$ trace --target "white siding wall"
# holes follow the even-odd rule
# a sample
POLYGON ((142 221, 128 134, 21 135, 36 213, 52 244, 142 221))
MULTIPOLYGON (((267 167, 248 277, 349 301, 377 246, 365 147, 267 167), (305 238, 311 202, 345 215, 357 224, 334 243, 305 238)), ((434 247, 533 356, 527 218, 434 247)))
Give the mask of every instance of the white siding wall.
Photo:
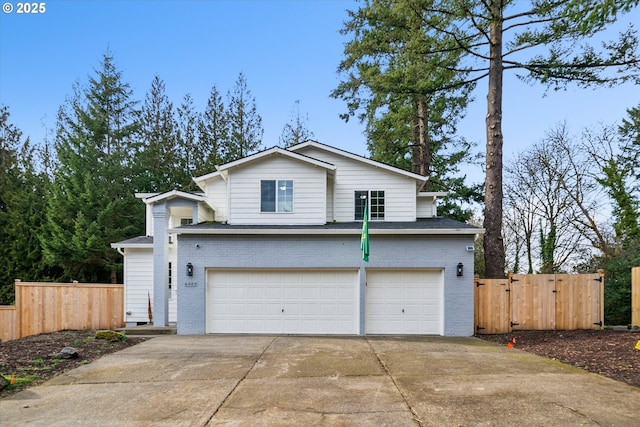
POLYGON ((326 222, 334 222, 334 176, 328 175, 326 190, 327 198, 326 197, 327 202, 326 211, 326 222))
POLYGON ((151 248, 147 249, 138 249, 126 248, 125 253, 124 278, 125 292, 125 305, 124 309, 126 322, 146 322, 149 320, 148 315, 148 300, 149 294, 153 302, 153 251, 151 248), (126 315, 129 311, 132 315, 126 315))
POLYGON ((327 162, 337 166, 335 190, 335 221, 342 222, 354 221, 354 192, 358 190, 385 190, 385 221, 416 221, 416 180, 411 178, 356 161, 350 158, 312 147, 307 147, 297 152, 327 162))
MULTIPOLYGON (((154 290, 153 292, 153 252, 152 248, 144 249, 125 248, 125 255, 124 276, 125 294, 125 322, 130 323, 145 322, 149 322, 148 309, 148 302, 150 297, 153 305, 154 290), (132 315, 126 315, 129 311, 132 315)), ((169 322, 176 322, 177 316, 177 283, 175 282, 177 273, 174 268, 173 275, 174 281, 169 302, 169 322)), ((172 261, 172 265, 176 267, 176 254, 174 249, 170 247, 170 258, 172 261)))
POLYGON ((199 203, 198 206, 198 222, 213 221, 214 219, 214 212, 210 206, 208 204, 204 203, 199 203))
POLYGON ((246 167, 239 167, 230 171, 228 182, 231 193, 231 206, 228 219, 230 224, 324 224, 326 220, 326 169, 281 156, 275 157, 271 156, 262 161, 252 162, 246 167), (293 213, 260 213, 260 196, 261 180, 277 180, 280 179, 294 180, 294 204, 293 213))
POLYGON ((181 224, 181 218, 192 218, 193 213, 193 209, 189 207, 174 207, 170 209, 169 228, 179 227, 181 224))
POLYGON ((417 200, 417 218, 429 218, 437 216, 437 207, 435 201, 433 197, 418 197, 417 200))
POLYGON ((223 222, 228 220, 228 205, 227 182, 220 177, 216 177, 215 179, 209 180, 207 182, 206 192, 205 192, 207 203, 215 212, 214 220, 218 222, 223 222))
POLYGON ((169 262, 171 262, 172 270, 172 281, 171 288, 169 292, 169 304, 168 302, 169 310, 169 322, 174 323, 177 321, 177 296, 178 284, 177 279, 179 275, 179 267, 177 263, 177 249, 178 243, 174 238, 174 243, 169 246, 169 262))

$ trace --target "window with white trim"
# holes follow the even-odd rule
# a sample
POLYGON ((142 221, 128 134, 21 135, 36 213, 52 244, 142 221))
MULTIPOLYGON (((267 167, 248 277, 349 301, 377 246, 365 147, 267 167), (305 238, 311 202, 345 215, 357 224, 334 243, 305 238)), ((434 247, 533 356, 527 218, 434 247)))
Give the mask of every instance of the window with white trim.
POLYGON ((383 190, 372 190, 370 191, 360 190, 354 192, 354 213, 355 211, 354 219, 361 222, 364 218, 364 212, 365 206, 368 206, 369 220, 375 221, 378 220, 384 220, 385 216, 385 195, 383 190))
POLYGON ((261 180, 261 212, 289 213, 293 212, 293 180, 261 180))
POLYGON ((370 200, 369 210, 370 214, 370 219, 375 221, 376 220, 384 220, 385 214, 385 198, 384 191, 378 190, 376 191, 371 191, 369 200, 370 200))

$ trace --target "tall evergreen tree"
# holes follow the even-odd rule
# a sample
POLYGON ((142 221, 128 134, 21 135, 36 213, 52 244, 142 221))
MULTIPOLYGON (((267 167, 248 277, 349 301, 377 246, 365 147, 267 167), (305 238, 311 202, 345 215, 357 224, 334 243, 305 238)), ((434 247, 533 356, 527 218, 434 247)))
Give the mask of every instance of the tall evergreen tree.
POLYGON ((121 263, 121 257, 115 250, 110 248, 110 244, 143 233, 143 206, 134 198, 133 169, 134 140, 138 130, 137 114, 129 85, 123 82, 121 72, 116 68, 111 53, 105 53, 99 67, 84 87, 75 86, 73 96, 59 110, 55 147, 59 164, 54 176, 47 202, 47 224, 40 238, 47 262, 64 270, 64 279, 75 279, 85 281, 117 281, 116 273, 121 263))
POLYGON ((636 194, 640 196, 640 170, 637 166, 640 162, 640 105, 627 109, 627 117, 623 119, 618 131, 622 142, 622 154, 621 161, 631 172, 632 177, 635 181, 634 189, 636 194))
POLYGON ((637 164, 640 159, 640 107, 636 107, 627 110, 628 116, 622 120, 622 124, 616 130, 603 129, 600 134, 588 134, 587 138, 591 143, 588 151, 600 170, 598 181, 608 193, 613 203, 614 227, 618 243, 624 246, 633 241, 640 241, 640 172, 637 164), (615 144, 622 152, 614 154, 614 149, 611 148, 611 138, 615 139, 615 144))
POLYGON ((222 163, 223 149, 228 146, 230 134, 228 116, 221 96, 215 84, 211 90, 207 105, 199 123, 199 141, 196 152, 196 158, 195 171, 198 176, 215 171, 215 166, 222 163))
POLYGON ((27 281, 54 278, 56 273, 46 268, 38 236, 44 221, 45 201, 44 193, 47 181, 45 173, 36 166, 41 163, 41 153, 31 145, 28 137, 23 143, 21 131, 9 122, 9 108, 3 105, 0 109, 0 245, 3 249, 0 253, 0 304, 12 304, 14 294, 13 283, 15 278, 27 281))
POLYGON ((186 94, 177 109, 176 136, 180 154, 179 160, 183 174, 181 187, 187 190, 194 190, 196 187, 191 178, 201 174, 199 167, 201 159, 199 148, 199 134, 198 129, 201 118, 199 113, 195 109, 193 99, 190 94, 186 94))
POLYGON ((443 52, 431 55, 424 55, 425 47, 435 45, 442 46, 441 36, 435 35, 424 21, 430 18, 421 10, 433 2, 427 0, 371 0, 356 11, 350 11, 350 19, 345 25, 341 33, 352 35, 353 39, 345 46, 345 58, 338 69, 348 77, 332 92, 332 96, 346 100, 350 112, 342 118, 358 114, 359 119, 367 124, 368 147, 372 158, 429 177, 426 191, 448 191, 453 195, 445 209, 445 215, 465 220, 471 216, 470 210, 464 213, 457 202, 470 202, 481 198, 480 186, 466 186, 458 168, 460 164, 471 160, 471 146, 455 136, 457 121, 463 116, 473 85, 461 85, 461 73, 454 71, 462 55, 443 52), (448 70, 438 73, 429 72, 435 63, 444 65, 448 70), (437 93, 432 90, 445 84, 458 89, 437 93))
MULTIPOLYGON (((4 105, 0 107, 0 213, 5 213, 9 210, 7 197, 19 186, 18 173, 19 168, 18 161, 18 155, 21 143, 22 132, 9 122, 10 115, 8 107, 4 105)), ((0 227, 6 224, 0 223, 0 227)))
POLYGON ((279 144, 281 147, 286 148, 301 143, 310 139, 314 138, 314 134, 307 127, 308 119, 308 115, 301 116, 300 109, 300 100, 296 100, 291 113, 290 121, 286 123, 281 134, 279 144))
MULTIPOLYGON (((555 89, 559 89, 572 82, 584 87, 595 85, 609 85, 639 78, 638 42, 635 31, 631 28, 619 36, 617 41, 600 43, 596 36, 623 13, 629 12, 639 4, 638 0, 615 1, 611 0, 531 0, 527 2, 496 0, 436 0, 424 1, 417 0, 409 2, 426 18, 421 21, 440 42, 424 45, 423 54, 429 57, 441 54, 459 55, 468 58, 459 66, 452 68, 449 62, 431 62, 427 73, 437 75, 454 71, 461 73, 464 77, 460 85, 472 84, 484 78, 488 78, 486 129, 486 165, 484 228, 484 251, 487 277, 505 277, 505 252, 502 238, 503 168, 502 100, 503 90, 503 75, 505 70, 521 70, 520 78, 526 81, 543 83, 555 89)), ((459 86, 444 80, 429 90, 433 94, 459 86)))
POLYGON ((176 124, 173 109, 173 105, 169 100, 166 94, 164 82, 156 75, 153 80, 142 107, 139 121, 141 138, 136 155, 136 190, 143 192, 160 192, 175 188, 181 188, 184 180, 179 159, 180 155, 175 128, 176 124))
POLYGON ((235 87, 233 91, 228 93, 228 100, 227 113, 229 129, 229 139, 222 152, 224 162, 228 162, 236 160, 246 156, 260 149, 263 135, 262 119, 257 110, 255 99, 248 88, 246 79, 243 73, 240 73, 236 81, 235 87))

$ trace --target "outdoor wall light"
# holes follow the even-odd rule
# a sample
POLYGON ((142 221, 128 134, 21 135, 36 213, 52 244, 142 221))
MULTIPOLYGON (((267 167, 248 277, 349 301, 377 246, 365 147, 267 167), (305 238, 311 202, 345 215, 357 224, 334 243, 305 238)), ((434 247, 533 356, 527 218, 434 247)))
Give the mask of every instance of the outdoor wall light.
POLYGON ((463 265, 460 261, 460 263, 458 263, 456 269, 456 273, 458 277, 463 276, 463 265))
POLYGON ((192 263, 189 262, 186 266, 186 270, 187 276, 193 276, 193 267, 192 263))

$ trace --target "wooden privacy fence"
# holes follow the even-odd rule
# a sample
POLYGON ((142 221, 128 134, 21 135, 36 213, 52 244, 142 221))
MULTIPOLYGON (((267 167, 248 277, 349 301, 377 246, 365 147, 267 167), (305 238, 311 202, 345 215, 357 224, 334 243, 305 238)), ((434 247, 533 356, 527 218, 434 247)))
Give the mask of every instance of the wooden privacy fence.
POLYGON ((75 282, 71 283, 33 283, 16 280, 15 285, 15 306, 0 306, 0 339, 9 340, 37 334, 65 330, 110 329, 124 326, 124 286, 120 284, 83 284, 75 282))
POLYGON ((599 329, 603 326, 604 314, 604 270, 599 270, 597 274, 511 274, 506 279, 475 279, 475 317, 476 334, 493 334, 508 333, 514 330, 556 330, 599 329))

